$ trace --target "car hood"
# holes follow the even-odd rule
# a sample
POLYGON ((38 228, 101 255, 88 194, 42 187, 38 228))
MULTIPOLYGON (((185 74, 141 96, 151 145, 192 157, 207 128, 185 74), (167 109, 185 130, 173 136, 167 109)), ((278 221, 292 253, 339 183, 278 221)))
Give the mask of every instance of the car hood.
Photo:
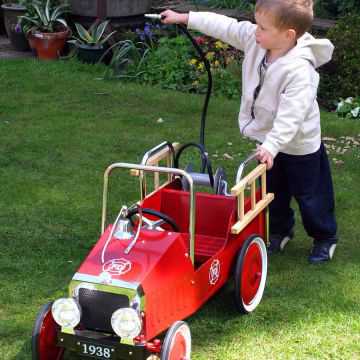
MULTIPOLYGON (((183 234, 166 231, 142 230, 138 240, 127 255, 125 251, 133 239, 123 240, 119 240, 113 237, 109 242, 108 240, 111 230, 111 224, 102 235, 74 276, 72 280, 77 280, 95 283, 99 283, 135 289, 146 281, 150 274, 161 270, 157 270, 157 265, 164 264, 164 260, 165 254, 180 252, 186 254, 185 239, 183 234)), ((163 275, 166 277, 166 270, 163 275)))

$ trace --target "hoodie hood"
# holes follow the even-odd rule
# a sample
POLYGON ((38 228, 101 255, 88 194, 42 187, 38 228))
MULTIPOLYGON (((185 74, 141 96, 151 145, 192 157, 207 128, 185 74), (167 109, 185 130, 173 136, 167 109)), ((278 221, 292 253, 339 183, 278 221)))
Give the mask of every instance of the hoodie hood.
POLYGON ((327 39, 317 39, 308 33, 306 33, 301 37, 299 38, 296 46, 289 53, 290 57, 299 57, 307 60, 311 62, 315 68, 317 68, 323 65, 331 60, 334 49, 333 44, 327 39))

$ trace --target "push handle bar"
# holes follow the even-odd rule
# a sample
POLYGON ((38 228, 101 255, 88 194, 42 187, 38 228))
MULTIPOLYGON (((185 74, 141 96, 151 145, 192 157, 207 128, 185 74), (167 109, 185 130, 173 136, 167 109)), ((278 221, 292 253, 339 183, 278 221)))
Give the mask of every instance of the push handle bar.
MULTIPOLYGON (((212 81, 211 66, 209 62, 201 48, 194 39, 189 32, 186 27, 181 24, 177 24, 177 26, 190 41, 198 54, 205 67, 208 77, 208 85, 204 103, 201 117, 200 136, 200 143, 205 149, 205 128, 206 122, 207 112, 212 90, 212 81)), ((165 17, 159 14, 145 14, 144 17, 150 19, 161 21, 165 17)))
POLYGON ((172 164, 174 164, 175 160, 175 152, 173 144, 167 141, 165 141, 154 147, 145 153, 141 162, 141 165, 147 165, 147 163, 151 157, 152 157, 159 152, 164 149, 167 148, 169 149, 172 155, 172 164))
POLYGON ((235 184, 239 183, 240 179, 241 180, 243 173, 244 170, 247 164, 252 161, 256 159, 256 153, 255 151, 249 155, 239 166, 236 177, 236 181, 235 184))

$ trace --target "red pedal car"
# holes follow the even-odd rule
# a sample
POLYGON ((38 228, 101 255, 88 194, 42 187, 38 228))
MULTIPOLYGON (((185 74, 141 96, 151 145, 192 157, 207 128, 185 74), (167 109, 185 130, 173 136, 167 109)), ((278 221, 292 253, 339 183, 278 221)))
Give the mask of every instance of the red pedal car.
POLYGON ((191 349, 191 337, 189 327, 183 320, 195 312, 223 286, 233 272, 235 284, 234 302, 241 313, 253 312, 261 300, 265 286, 267 271, 267 256, 265 243, 267 236, 267 207, 274 195, 267 193, 265 185, 266 165, 259 165, 246 176, 238 181, 228 194, 221 178, 215 176, 214 188, 218 189, 217 193, 195 192, 196 176, 184 170, 172 167, 171 158, 175 148, 164 142, 146 154, 141 164, 114 163, 105 172, 102 224, 102 235, 70 282, 68 297, 59 299, 44 306, 37 317, 32 340, 33 360, 64 360, 67 352, 97 359, 190 359, 191 349), (122 207, 114 224, 106 226, 106 215, 109 176, 114 169, 129 169, 133 175, 140 176, 140 201, 129 208, 122 207), (146 184, 149 173, 153 173, 155 190, 148 194, 146 184), (159 172, 169 176, 163 184, 159 183, 159 172), (169 166, 157 166, 165 159, 169 166), (166 330, 165 339, 156 338, 166 330))

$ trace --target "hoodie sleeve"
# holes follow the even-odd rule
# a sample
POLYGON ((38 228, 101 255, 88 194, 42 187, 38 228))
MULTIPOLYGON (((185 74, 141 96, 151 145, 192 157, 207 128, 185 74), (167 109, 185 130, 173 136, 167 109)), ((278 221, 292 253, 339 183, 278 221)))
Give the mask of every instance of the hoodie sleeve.
POLYGON ((293 140, 313 106, 317 94, 318 76, 315 81, 310 79, 311 76, 303 76, 309 71, 302 67, 292 76, 292 78, 281 95, 277 113, 271 130, 266 136, 262 146, 264 148, 271 153, 274 158, 283 148, 293 140))
POLYGON ((239 22, 235 19, 226 16, 208 12, 189 12, 188 28, 199 31, 207 35, 221 40, 244 52, 246 44, 254 33, 257 26, 248 21, 243 21, 239 22))

